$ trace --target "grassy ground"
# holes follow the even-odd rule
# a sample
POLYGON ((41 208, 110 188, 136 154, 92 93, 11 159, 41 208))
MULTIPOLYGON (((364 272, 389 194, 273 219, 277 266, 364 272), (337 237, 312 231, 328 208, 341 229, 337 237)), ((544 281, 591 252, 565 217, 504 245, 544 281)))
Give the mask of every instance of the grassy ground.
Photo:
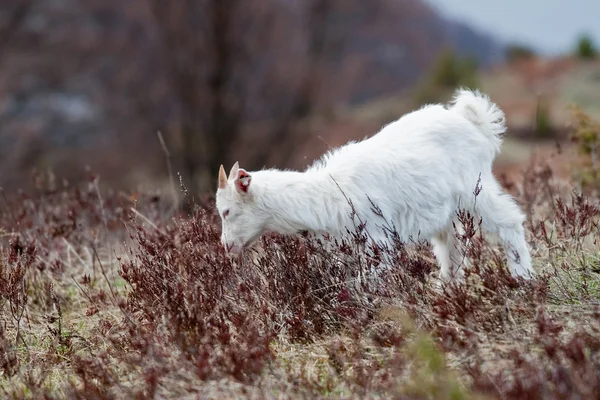
POLYGON ((239 261, 227 258, 219 244, 217 222, 210 202, 190 215, 172 213, 169 196, 100 193, 95 179, 80 187, 56 187, 39 177, 38 192, 31 196, 2 196, 0 262, 0 392, 4 398, 299 398, 499 398, 599 398, 600 392, 600 263, 598 238, 599 196, 592 190, 581 196, 573 194, 574 185, 553 175, 552 166, 539 160, 505 183, 530 217, 526 224, 537 277, 532 283, 516 282, 506 273, 502 252, 476 229, 463 239, 475 264, 466 286, 441 292, 435 284, 437 268, 428 246, 398 247, 394 253, 398 268, 385 274, 379 287, 367 284, 359 277, 371 265, 361 256, 360 238, 328 254, 308 238, 264 237, 261 250, 239 261))

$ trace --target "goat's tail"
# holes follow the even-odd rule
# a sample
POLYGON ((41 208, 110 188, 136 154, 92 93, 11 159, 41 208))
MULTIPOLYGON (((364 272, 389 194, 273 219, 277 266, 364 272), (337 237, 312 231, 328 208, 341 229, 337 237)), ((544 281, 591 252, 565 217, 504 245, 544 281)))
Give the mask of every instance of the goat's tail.
POLYGON ((504 135, 506 131, 506 125, 505 114, 496 104, 491 101, 487 95, 482 94, 477 90, 473 91, 461 88, 456 91, 450 105, 449 109, 463 116, 477 127, 488 140, 490 149, 495 156, 500 152, 504 135))

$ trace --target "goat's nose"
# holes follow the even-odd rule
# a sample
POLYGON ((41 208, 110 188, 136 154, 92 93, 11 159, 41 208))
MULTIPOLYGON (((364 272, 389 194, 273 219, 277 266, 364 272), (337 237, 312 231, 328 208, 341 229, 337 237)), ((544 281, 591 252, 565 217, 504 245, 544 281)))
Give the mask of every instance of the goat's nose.
POLYGON ((223 247, 227 249, 228 245, 225 234, 223 233, 221 236, 221 243, 223 247))
POLYGON ((241 252, 242 248, 242 247, 233 242, 229 242, 231 243, 225 243, 224 246, 227 252, 233 254, 238 254, 241 252))
POLYGON ((222 238, 221 241, 222 246, 224 247, 227 252, 231 252, 231 250, 235 247, 234 243, 230 243, 224 238, 222 238))

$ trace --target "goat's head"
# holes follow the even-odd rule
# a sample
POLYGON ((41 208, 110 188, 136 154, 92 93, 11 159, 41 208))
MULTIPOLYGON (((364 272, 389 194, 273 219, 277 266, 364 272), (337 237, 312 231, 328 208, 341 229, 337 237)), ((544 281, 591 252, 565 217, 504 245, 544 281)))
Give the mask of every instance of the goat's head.
POLYGON ((222 221, 222 229, 221 242, 228 251, 238 253, 245 247, 251 245, 265 230, 264 212, 259 211, 256 205, 255 191, 251 184, 253 177, 236 162, 230 172, 228 178, 223 167, 219 167, 218 188, 216 194, 216 206, 222 221))

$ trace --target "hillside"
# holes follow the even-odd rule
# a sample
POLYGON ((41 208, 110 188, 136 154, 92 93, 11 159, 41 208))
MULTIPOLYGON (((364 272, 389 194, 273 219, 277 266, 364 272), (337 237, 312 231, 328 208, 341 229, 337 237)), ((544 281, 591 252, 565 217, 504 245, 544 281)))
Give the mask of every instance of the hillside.
POLYGON ((359 20, 348 29, 347 47, 337 66, 342 72, 347 71, 354 62, 361 64, 361 73, 349 93, 349 97, 339 99, 343 102, 359 102, 399 92, 409 87, 426 72, 444 48, 453 48, 462 56, 475 58, 481 66, 488 66, 501 60, 503 56, 502 47, 491 38, 476 32, 463 24, 446 20, 420 0, 383 0, 375 3, 374 17, 359 20))
MULTIPOLYGON (((568 146, 569 134, 573 121, 572 105, 576 105, 593 119, 600 122, 600 60, 581 61, 570 57, 561 57, 554 59, 542 59, 534 58, 511 63, 496 65, 480 72, 477 77, 478 87, 495 101, 506 114, 508 130, 502 152, 495 163, 498 174, 507 171, 522 172, 534 154, 548 155, 556 153, 556 142, 568 146), (546 132, 539 132, 535 130, 536 112, 539 103, 546 111, 550 129, 546 132)), ((334 146, 342 144, 350 138, 358 139, 415 108, 418 104, 414 91, 408 91, 397 95, 384 96, 356 107, 351 107, 341 111, 338 120, 327 127, 323 126, 314 129, 319 132, 319 136, 303 147, 305 153, 300 153, 295 161, 300 166, 305 160, 314 158, 327 147, 324 143, 334 146)), ((559 168, 568 163, 563 153, 555 163, 559 168)))

